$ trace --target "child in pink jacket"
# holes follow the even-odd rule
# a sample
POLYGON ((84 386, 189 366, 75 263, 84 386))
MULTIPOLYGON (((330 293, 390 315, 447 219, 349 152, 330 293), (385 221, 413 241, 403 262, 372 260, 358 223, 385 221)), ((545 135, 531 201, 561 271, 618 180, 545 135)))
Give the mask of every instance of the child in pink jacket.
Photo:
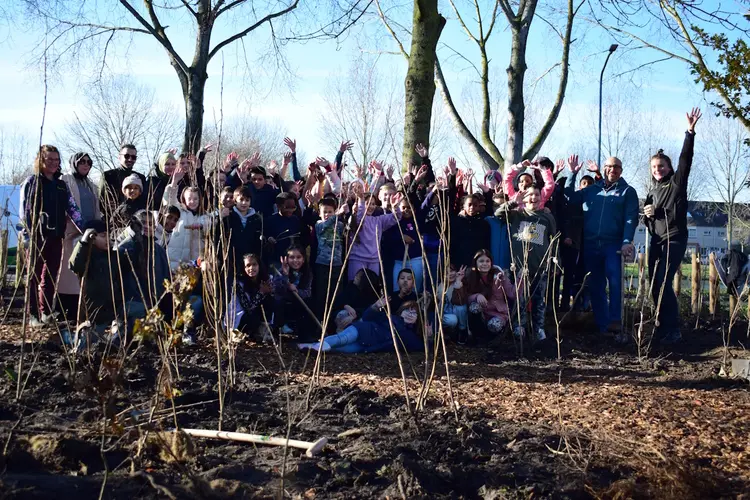
POLYGON ((454 290, 452 300, 455 305, 468 305, 469 311, 469 324, 473 335, 497 336, 509 322, 510 310, 510 304, 516 299, 516 288, 502 270, 498 267, 494 266, 490 252, 486 250, 480 250, 474 257, 471 270, 467 272, 463 279, 463 285, 459 288, 454 290))
POLYGON ((553 162, 547 157, 542 157, 532 162, 525 160, 519 164, 513 165, 506 174, 503 181, 504 194, 511 200, 519 191, 522 192, 535 184, 535 175, 529 172, 523 172, 528 166, 540 173, 544 184, 540 189, 541 193, 541 205, 544 206, 553 194, 555 187, 555 183, 552 170, 554 166, 553 162), (514 189, 514 181, 518 176, 518 190, 514 189))

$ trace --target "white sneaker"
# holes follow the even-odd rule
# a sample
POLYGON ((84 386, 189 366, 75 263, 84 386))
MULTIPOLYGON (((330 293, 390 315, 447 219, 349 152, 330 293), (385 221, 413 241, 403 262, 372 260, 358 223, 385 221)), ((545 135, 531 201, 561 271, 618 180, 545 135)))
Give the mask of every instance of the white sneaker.
POLYGON ((538 328, 536 334, 536 342, 538 342, 542 341, 546 339, 546 334, 543 328, 538 328))
POLYGON ((294 330, 286 324, 285 324, 280 328, 279 332, 282 334, 290 334, 294 332, 294 330))
POLYGON ((35 316, 31 316, 29 323, 29 326, 33 328, 41 328, 45 326, 46 325, 35 316))
POLYGON ((314 348, 315 344, 311 343, 299 343, 297 346, 300 351, 311 350, 314 348))
POLYGON ((522 338, 524 334, 524 329, 520 326, 518 326, 513 329, 513 335, 518 339, 522 338))
POLYGON ((51 325, 56 321, 57 313, 53 313, 49 314, 46 314, 42 315, 41 321, 46 325, 51 325))

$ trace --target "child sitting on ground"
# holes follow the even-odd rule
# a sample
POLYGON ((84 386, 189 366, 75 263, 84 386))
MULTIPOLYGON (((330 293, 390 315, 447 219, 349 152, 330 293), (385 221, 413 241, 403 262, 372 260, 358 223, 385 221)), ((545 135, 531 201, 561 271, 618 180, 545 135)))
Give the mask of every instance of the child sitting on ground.
POLYGON ((446 282, 441 282, 438 287, 437 294, 438 300, 443 300, 443 326, 449 329, 455 329, 455 338, 458 343, 465 343, 468 338, 468 310, 466 305, 453 304, 453 298, 463 286, 463 281, 467 267, 463 266, 457 270, 455 265, 451 263, 446 282))
POLYGON ((315 334, 318 329, 309 314, 294 295, 295 293, 309 306, 310 299, 312 294, 312 274, 306 259, 305 250, 298 246, 292 246, 287 251, 286 256, 280 258, 281 265, 278 273, 273 279, 275 304, 274 308, 275 316, 274 320, 275 324, 280 325, 279 333, 288 334, 296 332, 300 341, 317 338, 315 334))
POLYGON ((248 254, 243 257, 244 274, 236 280, 236 289, 231 301, 230 306, 226 314, 226 322, 229 330, 237 330, 251 335, 256 334, 264 340, 270 335, 270 323, 273 313, 273 288, 266 269, 263 265, 259 256, 254 254, 248 254))

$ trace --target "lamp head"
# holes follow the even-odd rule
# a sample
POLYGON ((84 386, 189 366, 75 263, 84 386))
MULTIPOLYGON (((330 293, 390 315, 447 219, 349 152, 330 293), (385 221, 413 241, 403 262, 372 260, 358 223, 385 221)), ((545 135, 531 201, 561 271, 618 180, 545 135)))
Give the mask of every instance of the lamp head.
POLYGON ((609 52, 612 53, 618 48, 618 44, 612 44, 609 49, 609 52))

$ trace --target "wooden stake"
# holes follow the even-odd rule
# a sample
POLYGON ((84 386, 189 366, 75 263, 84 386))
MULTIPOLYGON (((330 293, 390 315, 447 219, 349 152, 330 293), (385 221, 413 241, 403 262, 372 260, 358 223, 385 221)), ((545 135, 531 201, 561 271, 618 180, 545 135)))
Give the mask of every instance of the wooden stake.
POLYGON ((714 319, 719 312, 718 301, 718 275, 715 263, 715 253, 711 252, 709 256, 709 312, 714 319))
POLYGON ((278 446, 287 446, 306 450, 306 456, 311 457, 321 451, 327 443, 327 438, 323 437, 314 442, 309 442, 269 436, 244 433, 201 429, 179 429, 184 433, 196 437, 213 438, 226 440, 278 446))
POLYGON ((681 266, 678 266, 677 270, 674 276, 673 285, 674 292, 677 300, 678 306, 678 311, 679 311, 681 291, 681 287, 683 276, 681 266))
POLYGON ((700 314, 701 302, 700 298, 701 286, 701 267, 697 252, 693 249, 692 256, 692 263, 691 276, 692 280, 691 287, 691 295, 692 313, 696 315, 700 314))

